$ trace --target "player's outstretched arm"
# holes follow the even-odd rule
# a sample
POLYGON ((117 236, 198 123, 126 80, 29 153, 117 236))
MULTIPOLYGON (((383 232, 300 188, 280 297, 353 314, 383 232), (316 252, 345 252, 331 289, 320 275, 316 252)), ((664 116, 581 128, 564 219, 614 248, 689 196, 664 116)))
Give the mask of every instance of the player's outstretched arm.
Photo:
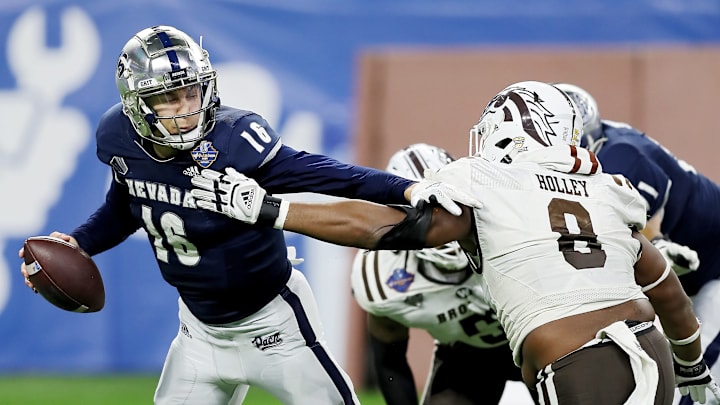
POLYGON ((459 215, 454 215, 439 207, 420 201, 417 207, 392 207, 359 200, 349 200, 321 203, 310 203, 290 202, 268 195, 259 183, 228 167, 225 174, 207 169, 202 171, 202 175, 193 177, 192 182, 195 188, 190 191, 198 207, 226 215, 248 224, 267 225, 313 237, 324 241, 347 246, 370 249, 410 250, 441 245, 454 240, 465 238, 470 233, 472 222, 470 207, 459 204, 459 215))
POLYGON ((324 241, 347 246, 369 249, 381 249, 410 250, 441 245, 451 241, 465 238, 471 230, 471 208, 461 205, 461 216, 453 215, 441 208, 426 205, 416 208, 407 207, 402 210, 391 207, 358 200, 349 200, 326 203, 312 203, 290 202, 283 229, 313 237, 324 241))

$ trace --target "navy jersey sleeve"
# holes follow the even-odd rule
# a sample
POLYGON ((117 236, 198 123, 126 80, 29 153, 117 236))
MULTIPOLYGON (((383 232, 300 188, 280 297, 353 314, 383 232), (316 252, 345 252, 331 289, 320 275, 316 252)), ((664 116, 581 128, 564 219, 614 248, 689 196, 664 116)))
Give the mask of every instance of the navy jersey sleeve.
POLYGON ((219 147, 227 150, 231 157, 228 163, 237 170, 253 178, 270 193, 280 194, 302 192, 310 192, 348 198, 362 199, 379 203, 394 204, 405 204, 404 191, 413 181, 371 168, 343 163, 327 156, 300 151, 282 144, 279 136, 265 120, 257 114, 248 112, 229 125, 219 122, 220 127, 232 128, 232 136, 215 138, 219 147))
POLYGON ((135 220, 129 208, 129 194, 126 186, 113 181, 107 193, 105 203, 98 208, 85 222, 70 233, 77 240, 79 245, 91 256, 102 252, 116 246, 137 230, 140 226, 135 220))
MULTIPOLYGON (((88 254, 93 255, 109 249, 120 243, 137 230, 140 226, 133 217, 129 207, 129 195, 127 186, 113 180, 107 193, 105 202, 85 222, 70 233, 88 254)), ((112 150, 119 150, 121 145, 126 148, 120 141, 131 130, 129 120, 123 118, 120 102, 110 108, 101 118, 96 131, 97 156, 104 163, 111 165, 112 150)))
POLYGON ((227 115, 227 119, 234 121, 224 125, 220 121, 212 138, 221 150, 226 150, 229 155, 229 164, 239 171, 248 174, 263 165, 274 157, 281 144, 280 137, 274 129, 269 125, 265 119, 258 114, 246 111, 239 111, 232 115, 227 115))
POLYGON ((282 145, 272 159, 251 175, 270 193, 280 193, 311 192, 341 197, 361 199, 386 204, 407 204, 403 191, 415 182, 380 170, 340 162, 327 156, 300 151, 287 146, 282 145))
POLYGON ((605 145, 598 156, 603 166, 603 170, 607 173, 617 173, 622 174, 631 181, 638 190, 647 203, 648 216, 654 216, 660 209, 664 207, 669 189, 670 180, 668 176, 657 163, 632 144, 625 142, 605 145))

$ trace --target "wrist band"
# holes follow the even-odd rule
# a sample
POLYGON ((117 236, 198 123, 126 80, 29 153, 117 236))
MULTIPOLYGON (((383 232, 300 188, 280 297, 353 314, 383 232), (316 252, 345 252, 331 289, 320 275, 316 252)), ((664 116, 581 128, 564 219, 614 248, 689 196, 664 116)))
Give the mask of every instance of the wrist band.
POLYGON ((279 198, 268 195, 265 195, 263 199, 259 214, 257 219, 256 224, 263 225, 271 225, 275 227, 276 222, 280 215, 280 210, 283 200, 279 198))
POLYGON ((693 334, 686 338, 676 340, 666 336, 666 337, 673 345, 680 346, 689 345, 700 337, 701 329, 701 324, 698 320, 698 328, 693 334))
POLYGON ((283 229, 287 216, 289 209, 290 202, 284 200, 280 200, 280 203, 278 211, 278 215, 273 224, 273 228, 278 229, 283 229))

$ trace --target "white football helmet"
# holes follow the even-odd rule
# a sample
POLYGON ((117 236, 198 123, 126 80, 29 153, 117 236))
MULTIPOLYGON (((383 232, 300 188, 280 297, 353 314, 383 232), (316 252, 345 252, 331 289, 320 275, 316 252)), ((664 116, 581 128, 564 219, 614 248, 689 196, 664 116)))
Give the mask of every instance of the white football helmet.
POLYGON ((526 81, 513 84, 505 88, 492 99, 483 112, 478 122, 470 131, 470 155, 480 156, 488 160, 511 163, 515 155, 524 151, 555 145, 578 145, 583 132, 583 125, 580 112, 575 104, 567 94, 551 84, 535 81, 526 81))
MULTIPOLYGON (((390 159, 386 171, 402 177, 418 181, 423 179, 425 170, 437 170, 455 160, 448 152, 441 148, 418 142, 396 152, 390 159)), ((416 256, 420 259, 430 262, 440 270, 449 271, 457 271, 464 270, 468 265, 468 259, 457 242, 454 241, 435 248, 426 248, 416 251, 416 256)))
POLYGON ((584 136, 583 143, 592 143, 597 140, 602 136, 601 119, 598 106, 596 101, 589 92, 575 85, 567 83, 554 83, 555 86, 567 93, 577 106, 581 113, 584 126, 584 136))
POLYGON ((119 57, 116 75, 116 84, 122 100, 124 114, 129 117, 135 130, 140 136, 158 144, 182 150, 192 149, 215 125, 215 111, 219 103, 216 85, 216 72, 211 65, 208 52, 182 31, 170 26, 155 26, 143 30, 134 35, 124 46, 119 57), (149 97, 161 98, 164 94, 173 97, 168 93, 185 88, 192 91, 199 90, 200 109, 182 115, 164 116, 157 115, 147 102, 149 97), (175 120, 199 114, 199 124, 193 128, 183 131, 176 120, 177 134, 170 133, 158 120, 175 120), (190 88, 197 85, 197 89, 190 88))

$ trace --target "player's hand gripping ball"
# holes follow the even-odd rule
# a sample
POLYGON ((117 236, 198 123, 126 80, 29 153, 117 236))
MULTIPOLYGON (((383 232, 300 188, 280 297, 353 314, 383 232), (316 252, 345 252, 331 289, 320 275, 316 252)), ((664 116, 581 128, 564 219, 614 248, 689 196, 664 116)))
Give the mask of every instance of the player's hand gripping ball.
POLYGON ((29 237, 24 244, 24 257, 25 269, 29 279, 36 291, 52 304, 64 310, 76 312, 98 312, 104 307, 105 299, 104 285, 99 271, 96 265, 89 255, 81 249, 61 239, 47 236, 29 237))

